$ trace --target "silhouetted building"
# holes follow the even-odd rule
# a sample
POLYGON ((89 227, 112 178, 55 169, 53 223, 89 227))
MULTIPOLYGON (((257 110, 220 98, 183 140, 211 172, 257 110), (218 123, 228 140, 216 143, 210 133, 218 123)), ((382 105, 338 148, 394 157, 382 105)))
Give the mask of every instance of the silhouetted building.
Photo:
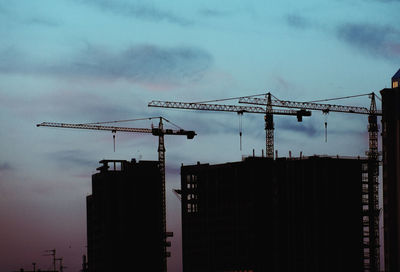
POLYGON ((383 186, 384 232, 384 240, 385 270, 388 272, 400 272, 400 193, 400 89, 399 85, 400 79, 400 70, 392 77, 392 89, 384 89, 380 91, 382 98, 382 140, 383 152, 382 156, 383 164, 383 186))
POLYGON ((162 211, 161 175, 156 161, 134 161, 130 162, 122 160, 101 160, 102 166, 98 168, 99 172, 92 176, 92 195, 87 196, 87 231, 88 253, 88 271, 94 272, 127 271, 161 271, 163 266, 162 211))
POLYGON ((14 272, 57 272, 59 271, 49 270, 43 270, 39 269, 35 270, 25 270, 21 268, 22 269, 15 271, 11 271, 14 272))
POLYGON ((392 88, 399 88, 400 86, 400 68, 392 78, 392 88))
POLYGON ((276 159, 250 157, 242 161, 215 165, 200 164, 181 167, 182 232, 183 257, 183 272, 220 271, 230 272, 237 271, 259 272, 270 271, 288 272, 355 271, 363 271, 366 253, 363 248, 363 183, 368 182, 365 178, 367 161, 362 159, 315 157, 288 159, 284 158, 276 159))

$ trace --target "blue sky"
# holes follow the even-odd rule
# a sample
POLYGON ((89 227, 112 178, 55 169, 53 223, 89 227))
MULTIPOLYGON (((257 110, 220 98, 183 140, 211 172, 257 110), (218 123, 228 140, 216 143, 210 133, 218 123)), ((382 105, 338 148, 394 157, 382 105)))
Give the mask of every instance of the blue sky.
MULTIPOLYGON (((113 152, 112 134, 107 132, 36 128, 36 124, 45 121, 77 123, 150 117, 161 115, 188 130, 195 130, 198 134, 193 141, 182 137, 166 137, 168 225, 175 234, 169 268, 173 271, 180 271, 180 213, 179 202, 170 190, 179 187, 179 165, 200 162, 220 163, 240 160, 242 155, 250 155, 254 148, 259 156, 265 145, 265 135, 262 115, 248 114, 243 117, 243 151, 239 149, 238 117, 233 113, 218 113, 150 108, 146 104, 152 100, 200 101, 270 92, 282 100, 306 101, 375 92, 390 86, 390 79, 400 67, 400 28, 398 21, 399 0, 248 1, 149 1, 107 0, 0 1, 0 147, 0 215, 1 221, 0 268, 7 271, 22 267, 29 268, 34 260, 44 269, 50 264, 49 257, 41 256, 43 250, 56 248, 71 272, 79 270, 86 243, 85 197, 91 192, 91 177, 102 158, 157 160, 157 138, 149 135, 130 135, 117 133, 116 152, 113 152)), ((299 124, 294 117, 276 116, 275 147, 281 156, 287 156, 289 149, 295 155, 301 151, 306 155, 320 154, 362 156, 367 148, 366 117, 332 113, 327 117, 316 112, 299 124), (326 117, 328 122, 328 143, 324 141, 323 124, 326 117)), ((363 97, 355 100, 342 100, 337 103, 369 107, 369 98, 363 97)), ((151 122, 136 122, 125 126, 150 127, 151 122)))

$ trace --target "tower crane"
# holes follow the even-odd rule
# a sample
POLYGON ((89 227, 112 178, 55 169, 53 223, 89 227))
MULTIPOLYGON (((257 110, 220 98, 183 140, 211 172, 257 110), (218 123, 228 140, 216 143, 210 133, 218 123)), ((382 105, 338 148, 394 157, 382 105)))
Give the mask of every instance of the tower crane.
MULTIPOLYGON (((301 122, 303 116, 311 116, 311 112, 303 109, 297 110, 273 109, 271 105, 266 105, 265 108, 257 106, 241 106, 237 105, 215 104, 204 103, 186 102, 158 101, 154 100, 148 103, 148 107, 156 107, 169 108, 182 109, 195 110, 208 111, 231 112, 235 112, 242 116, 245 113, 253 113, 264 114, 266 135, 266 155, 269 159, 274 157, 274 128, 273 115, 288 115, 297 116, 297 120, 301 122)), ((218 99, 213 101, 219 101, 218 99)), ((240 134, 241 137, 241 131, 240 134)))
POLYGON ((306 110, 319 110, 326 114, 330 112, 337 112, 368 115, 368 125, 369 149, 366 153, 368 157, 368 182, 364 185, 366 190, 362 193, 368 197, 366 198, 367 206, 363 211, 363 217, 365 217, 364 225, 367 229, 364 233, 364 238, 366 242, 364 246, 369 251, 365 251, 364 259, 365 271, 369 271, 373 272, 380 271, 379 262, 380 257, 379 246, 379 213, 378 190, 379 163, 378 140, 378 131, 377 116, 382 116, 382 111, 378 110, 376 106, 375 94, 373 93, 331 99, 319 100, 318 102, 348 98, 369 95, 371 101, 370 108, 362 107, 340 105, 328 104, 323 104, 312 102, 304 102, 286 101, 277 99, 271 100, 271 93, 267 93, 265 98, 249 97, 243 97, 239 99, 239 103, 258 105, 263 105, 306 110))
POLYGON ((170 121, 162 117, 150 117, 150 118, 126 120, 81 124, 56 123, 52 122, 43 122, 35 126, 40 127, 46 127, 65 128, 82 129, 95 130, 110 131, 115 134, 118 131, 122 132, 141 133, 148 133, 158 137, 158 162, 162 180, 162 222, 163 232, 164 258, 163 263, 164 267, 163 270, 167 272, 167 259, 168 255, 167 248, 170 243, 167 242, 167 237, 172 235, 166 231, 166 212, 165 179, 165 152, 164 135, 182 135, 187 137, 187 139, 193 139, 196 134, 195 131, 190 131, 179 128, 178 130, 170 129, 164 129, 163 120, 164 120, 172 124, 170 121), (106 126, 102 124, 113 123, 150 119, 155 119, 155 118, 159 119, 159 127, 143 128, 120 127, 116 126, 106 126))
POLYGON ((340 99, 361 96, 369 95, 371 99, 370 109, 364 107, 350 106, 330 104, 323 104, 312 102, 303 102, 287 101, 275 99, 273 101, 271 98, 271 93, 266 93, 267 98, 247 97, 243 97, 239 99, 239 103, 251 104, 256 105, 263 105, 280 107, 289 108, 294 108, 302 110, 319 110, 326 114, 330 112, 337 112, 359 114, 369 115, 368 120, 369 124, 368 128, 369 134, 369 151, 367 152, 368 158, 377 160, 379 155, 378 150, 378 133, 377 116, 382 116, 382 111, 378 110, 376 106, 375 94, 373 93, 337 98, 335 99, 340 99))

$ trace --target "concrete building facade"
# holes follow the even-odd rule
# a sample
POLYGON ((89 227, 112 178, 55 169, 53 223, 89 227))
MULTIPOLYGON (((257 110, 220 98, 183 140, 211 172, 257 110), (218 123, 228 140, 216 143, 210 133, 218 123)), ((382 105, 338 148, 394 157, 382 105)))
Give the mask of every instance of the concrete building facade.
POLYGON ((399 85, 400 79, 400 70, 392 78, 392 89, 384 89, 380 91, 382 98, 382 140, 383 180, 383 187, 384 233, 384 243, 385 271, 390 272, 400 272, 400 193, 400 89, 399 85))
POLYGON ((365 256, 363 249, 363 223, 362 184, 364 179, 366 160, 317 157, 290 159, 274 159, 250 157, 242 161, 215 165, 203 164, 181 166, 182 239, 183 251, 183 271, 263 272, 268 271, 290 272, 307 271, 363 271, 365 256))
POLYGON ((87 217, 88 271, 92 272, 129 271, 162 271, 163 261, 163 242, 161 184, 161 175, 156 161, 144 161, 102 160, 102 166, 96 169, 100 171, 92 176, 92 194, 87 197, 87 217))

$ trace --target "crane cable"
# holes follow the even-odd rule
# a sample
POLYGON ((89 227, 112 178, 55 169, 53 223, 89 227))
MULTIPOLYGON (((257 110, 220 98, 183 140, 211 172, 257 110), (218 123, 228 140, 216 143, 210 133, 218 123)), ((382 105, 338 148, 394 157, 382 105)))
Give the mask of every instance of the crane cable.
POLYGON ((325 120, 324 124, 325 128, 325 143, 327 143, 327 120, 328 112, 323 112, 323 113, 325 116, 325 120))
MULTIPOLYGON (((131 119, 124 120, 106 121, 100 122, 84 123, 80 125, 90 125, 107 124, 113 123, 128 122, 144 120, 149 120, 157 118, 163 118, 161 117, 151 117, 147 118, 143 118, 131 119)), ((116 130, 114 130, 112 131, 113 141, 113 150, 115 153, 116 147, 116 130)))
MULTIPOLYGON (((259 96, 264 96, 268 94, 269 93, 261 93, 263 94, 258 94, 247 96, 234 97, 228 98, 211 100, 195 102, 189 102, 192 103, 196 104, 205 103, 216 102, 223 101, 234 100, 242 98, 247 98, 259 96)), ((357 97, 366 96, 371 95, 371 93, 366 93, 364 94, 354 95, 352 96, 348 96, 333 98, 324 99, 311 101, 307 101, 306 103, 311 103, 324 102, 328 101, 345 99, 357 97)), ((270 95, 275 99, 279 101, 283 101, 282 100, 277 98, 277 97, 272 94, 270 95)), ((377 96, 380 101, 382 99, 380 98, 376 95, 377 96)))
POLYGON ((148 120, 157 119, 161 118, 167 122, 180 129, 184 129, 183 128, 174 123, 167 119, 163 117, 159 116, 160 117, 151 117, 145 118, 129 119, 123 120, 105 121, 101 122, 83 123, 79 125, 86 125, 103 124, 117 123, 124 122, 130 122, 137 121, 148 120))
POLYGON ((368 93, 366 94, 362 94, 350 96, 341 97, 325 99, 310 101, 307 102, 309 103, 326 102, 326 101, 339 100, 344 99, 357 97, 370 95, 372 93, 368 93))
MULTIPOLYGON (((375 94, 375 98, 376 96, 381 102, 382 100, 378 95, 373 92, 371 93, 360 94, 358 95, 348 96, 333 98, 332 98, 317 100, 304 102, 307 103, 314 103, 330 101, 337 100, 352 98, 356 97, 367 96, 372 94, 373 93, 375 94)), ((279 101, 283 101, 275 96, 271 94, 271 96, 275 99, 279 101)), ((253 95, 256 96, 258 95, 253 95)))
POLYGON ((179 129, 182 129, 183 131, 183 128, 174 123, 163 117, 161 117, 162 119, 174 126, 179 129))
POLYGON ((239 117, 239 128, 240 144, 240 151, 242 151, 242 120, 243 114, 242 112, 240 113, 240 112, 238 113, 239 117))
POLYGON ((379 96, 374 93, 376 98, 378 98, 382 103, 382 100, 379 96))
POLYGON ((108 121, 98 122, 84 123, 80 124, 82 125, 86 125, 101 124, 117 123, 122 122, 128 122, 144 120, 149 120, 157 118, 161 118, 159 117, 150 117, 148 118, 142 118, 132 119, 122 120, 108 121))
POLYGON ((114 131, 116 130, 112 131, 113 137, 113 141, 114 153, 115 151, 115 144, 116 140, 115 142, 116 131, 114 131))
POLYGON ((258 96, 265 95, 264 92, 263 94, 259 94, 247 96, 233 97, 229 98, 219 99, 204 101, 195 102, 191 102, 189 103, 198 104, 205 103, 216 102, 232 100, 236 100, 242 98, 248 98, 258 96))
MULTIPOLYGON (((184 129, 167 119, 163 117, 160 116, 158 117, 139 118, 133 119, 120 120, 108 121, 99 122, 85 123, 79 125, 90 125, 107 124, 114 123, 129 122, 146 120, 159 119, 161 118, 172 125, 178 128, 179 129, 184 129)), ((116 131, 114 130, 112 131, 113 137, 113 149, 115 153, 116 139, 116 131)), ((153 125, 152 126, 153 128, 153 125)))

